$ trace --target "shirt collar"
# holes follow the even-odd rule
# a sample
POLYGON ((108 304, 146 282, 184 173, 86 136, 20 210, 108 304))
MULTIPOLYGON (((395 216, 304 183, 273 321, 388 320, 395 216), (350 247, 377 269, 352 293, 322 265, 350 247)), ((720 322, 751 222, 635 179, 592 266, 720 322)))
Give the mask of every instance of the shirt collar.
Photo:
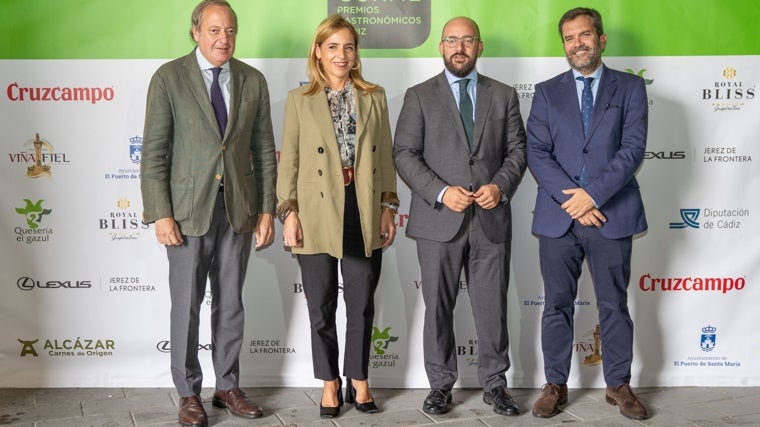
MULTIPOLYGON (((217 68, 209 62, 203 55, 196 46, 195 52, 198 65, 201 70, 205 70, 217 68)), ((221 65, 222 69, 229 71, 229 61, 228 61, 221 65)))
MULTIPOLYGON (((457 82, 463 78, 454 75, 447 69, 443 69, 446 76, 448 83, 452 85, 457 82)), ((476 83, 477 83, 477 76, 478 74, 476 69, 473 69, 473 71, 464 77, 464 79, 469 79, 476 83)))
POLYGON ((598 82, 601 77, 603 72, 604 66, 602 63, 591 75, 587 76, 585 76, 576 70, 572 69, 573 76, 574 78, 581 77, 592 77, 594 78, 594 82, 598 82))

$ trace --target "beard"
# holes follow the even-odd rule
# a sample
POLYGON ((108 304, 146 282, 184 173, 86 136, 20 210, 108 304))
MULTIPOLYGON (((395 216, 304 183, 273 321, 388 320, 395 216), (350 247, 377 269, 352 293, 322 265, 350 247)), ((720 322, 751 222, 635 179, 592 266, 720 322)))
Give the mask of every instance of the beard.
POLYGON ((584 75, 593 72, 599 65, 601 61, 601 49, 597 46, 583 46, 566 53, 566 57, 569 64, 572 68, 584 75), (575 54, 584 51, 588 51, 588 55, 585 59, 581 58, 576 61, 575 54))
POLYGON ((463 52, 456 52, 447 59, 444 55, 444 60, 445 68, 451 73, 456 76, 461 78, 465 77, 471 73, 474 69, 476 64, 477 58, 473 58, 467 55, 463 52), (453 60, 454 57, 460 55, 465 57, 468 59, 463 63, 454 63, 453 60))

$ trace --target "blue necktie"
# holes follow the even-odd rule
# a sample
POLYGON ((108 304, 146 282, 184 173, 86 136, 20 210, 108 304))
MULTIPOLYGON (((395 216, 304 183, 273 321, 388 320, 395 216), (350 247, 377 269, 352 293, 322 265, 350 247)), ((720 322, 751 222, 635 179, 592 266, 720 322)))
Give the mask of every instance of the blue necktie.
POLYGON ((593 94, 591 89, 591 85, 594 78, 590 77, 585 78, 583 77, 577 77, 576 80, 583 80, 584 84, 581 99, 581 114, 583 126, 584 136, 587 136, 587 132, 591 117, 594 103, 593 94))
POLYGON ((473 125, 473 106, 472 101, 467 91, 467 87, 470 79, 462 79, 458 81, 460 98, 459 101, 459 110, 461 118, 467 138, 468 146, 471 150, 474 123, 473 125))
MULTIPOLYGON (((593 77, 577 77, 576 80, 583 80, 584 85, 581 97, 581 113, 584 135, 586 138, 588 134, 588 129, 593 109, 593 102, 594 104, 593 94, 591 88, 591 84, 594 79, 593 77)), ((584 158, 581 171, 579 182, 581 188, 587 184, 587 172, 584 158)))
POLYGON ((213 78, 210 89, 211 101, 222 138, 224 136, 228 119, 226 107, 219 82, 219 76, 223 68, 212 68, 213 78))

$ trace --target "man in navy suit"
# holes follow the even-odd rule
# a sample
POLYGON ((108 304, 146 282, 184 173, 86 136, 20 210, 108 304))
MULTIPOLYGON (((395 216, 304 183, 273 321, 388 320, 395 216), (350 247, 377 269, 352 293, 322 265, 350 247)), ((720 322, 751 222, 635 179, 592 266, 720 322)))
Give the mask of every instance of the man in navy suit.
POLYGON ((635 175, 644 157, 647 133, 648 108, 645 84, 641 77, 607 68, 600 58, 607 41, 599 11, 577 7, 565 13, 558 23, 567 59, 572 69, 537 85, 527 126, 528 139, 527 154, 528 166, 539 184, 532 230, 539 238, 540 265, 544 283, 545 303, 542 318, 542 345, 546 383, 532 410, 534 416, 545 418, 554 416, 567 401, 567 384, 572 353, 574 304, 583 262, 586 258, 594 287, 601 330, 602 354, 607 403, 619 406, 621 414, 631 419, 647 419, 647 411, 630 388, 633 336, 633 325, 627 305, 627 289, 631 273, 632 236, 648 229, 638 183, 635 175))

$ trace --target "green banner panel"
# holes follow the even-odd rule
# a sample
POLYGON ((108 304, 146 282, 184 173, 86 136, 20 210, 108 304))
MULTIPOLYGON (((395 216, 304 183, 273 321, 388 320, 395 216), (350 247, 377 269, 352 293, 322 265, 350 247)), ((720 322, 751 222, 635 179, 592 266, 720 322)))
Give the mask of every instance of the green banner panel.
MULTIPOLYGON (((443 24, 451 17, 462 15, 471 17, 479 24, 485 45, 484 57, 538 57, 563 55, 556 23, 563 12, 578 5, 577 1, 561 0, 510 1, 506 0, 230 0, 238 15, 239 27, 236 56, 243 58, 301 58, 306 56, 315 27, 327 14, 339 12, 347 16, 362 33, 361 44, 364 57, 438 57, 437 46, 443 24)), ((0 21, 4 34, 0 41, 0 59, 144 59, 177 57, 191 50, 194 45, 189 35, 190 15, 198 0, 0 0, 0 21)), ((661 56, 750 55, 760 54, 760 33, 756 27, 760 17, 760 0, 588 0, 582 5, 596 8, 602 13, 608 40, 606 56, 661 56)))

